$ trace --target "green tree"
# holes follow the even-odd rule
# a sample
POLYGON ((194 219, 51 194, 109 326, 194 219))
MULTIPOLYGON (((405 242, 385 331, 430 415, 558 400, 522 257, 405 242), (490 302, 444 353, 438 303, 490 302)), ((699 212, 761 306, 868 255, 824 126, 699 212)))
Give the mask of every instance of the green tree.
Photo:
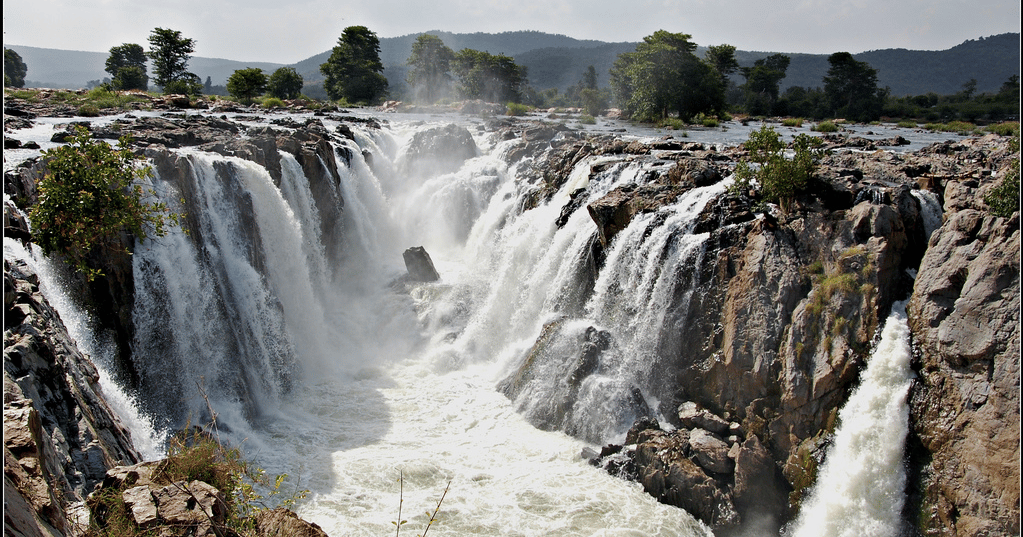
POLYGON ((833 117, 844 117, 860 121, 869 121, 879 118, 888 91, 877 88, 877 71, 864 62, 856 61, 849 52, 838 52, 828 57, 830 68, 824 79, 824 91, 828 98, 829 114, 833 117))
POLYGON ((38 186, 39 200, 29 211, 34 242, 40 246, 46 255, 58 254, 90 280, 101 273, 87 265, 88 255, 98 246, 112 244, 119 233, 127 232, 142 240, 149 236, 163 236, 167 217, 176 223, 178 215, 170 214, 163 203, 145 201, 147 194, 140 181, 151 173, 151 167, 141 165, 145 158, 132 153, 129 137, 121 137, 117 150, 103 141, 93 141, 85 127, 78 126, 67 144, 43 152, 47 170, 38 186))
POLYGON ((597 90, 598 86, 596 69, 593 65, 589 65, 580 83, 581 89, 597 90))
POLYGON ((247 68, 234 71, 227 81, 227 89, 230 94, 244 103, 251 103, 253 99, 263 93, 267 85, 267 78, 260 68, 247 68))
POLYGON ((820 161, 827 152, 820 147, 824 144, 820 138, 803 134, 797 135, 792 143, 793 156, 790 160, 784 157, 786 146, 781 137, 773 128, 764 125, 759 130, 751 132, 748 139, 743 145, 749 153, 749 157, 738 164, 734 173, 735 182, 732 188, 734 192, 746 193, 756 188, 765 202, 776 202, 786 213, 790 208, 792 202, 797 195, 806 191, 820 161))
POLYGON ((406 63, 411 67, 407 75, 406 80, 417 100, 432 104, 447 91, 452 81, 451 70, 451 64, 455 57, 453 50, 446 46, 439 37, 429 34, 425 34, 418 37, 412 47, 412 52, 406 63))
POLYGON ((147 56, 142 46, 137 44, 126 43, 111 48, 105 66, 105 71, 112 75, 111 84, 115 90, 140 90, 144 91, 148 90, 147 56))
POLYGON ((723 45, 709 46, 705 54, 704 60, 715 69, 721 78, 722 85, 727 88, 728 82, 728 77, 739 69, 739 64, 735 57, 736 46, 724 44, 723 45))
MULTIPOLYGON (((184 79, 191 79, 186 75, 193 75, 187 71, 187 64, 194 49, 195 43, 193 39, 183 38, 180 32, 168 29, 155 28, 148 39, 151 48, 147 54, 154 64, 154 82, 159 86, 163 87, 166 93, 166 88, 171 82, 184 79)), ((201 89, 202 84, 200 79, 199 85, 201 89)))
POLYGON ((27 67, 19 54, 13 50, 4 48, 4 87, 13 87, 20 88, 24 87, 27 71, 27 67))
POLYGON ((696 44, 690 41, 691 35, 659 30, 637 45, 636 52, 620 54, 611 71, 611 82, 616 101, 626 115, 641 120, 654 120, 666 118, 674 112, 680 119, 687 120, 699 113, 714 113, 724 109, 724 87, 718 72, 712 67, 695 56, 696 44))
POLYGON ((319 67, 325 78, 323 86, 331 100, 337 100, 343 98, 350 102, 374 102, 385 96, 388 84, 382 73, 383 67, 379 56, 380 46, 377 35, 364 26, 353 26, 345 29, 327 61, 319 67))
POLYGON ((512 58, 502 54, 496 55, 472 49, 462 49, 454 56, 453 69, 460 82, 460 91, 463 97, 469 99, 481 99, 494 102, 521 102, 527 79, 527 67, 517 65, 512 58))
POLYGON ((180 94, 194 96, 202 94, 204 87, 202 80, 199 76, 189 72, 182 74, 179 78, 170 82, 164 86, 163 90, 165 94, 180 94))
POLYGON ((294 99, 300 96, 304 82, 302 77, 293 67, 282 67, 273 72, 267 80, 266 90, 269 95, 280 99, 294 99))
POLYGON ((776 54, 756 60, 752 67, 743 68, 741 71, 746 81, 743 87, 746 112, 753 115, 768 115, 774 113, 774 109, 779 97, 779 87, 781 80, 785 78, 787 69, 790 63, 790 57, 782 54, 776 54))

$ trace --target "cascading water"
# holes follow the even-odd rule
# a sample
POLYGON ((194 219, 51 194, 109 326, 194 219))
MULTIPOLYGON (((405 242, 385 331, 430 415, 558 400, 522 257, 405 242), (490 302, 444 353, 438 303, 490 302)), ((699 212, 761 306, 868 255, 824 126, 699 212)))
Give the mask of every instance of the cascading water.
MULTIPOLYGON (((594 200, 618 184, 635 181, 639 168, 616 164, 598 177, 587 179, 590 162, 581 164, 576 179, 548 205, 523 213, 516 198, 521 187, 499 156, 503 146, 480 140, 483 151, 454 172, 426 179, 396 173, 401 139, 417 126, 408 131, 368 133, 360 130, 335 153, 338 180, 332 203, 343 205, 343 259, 332 264, 323 224, 324 190, 313 188, 294 157, 283 152, 279 187, 266 170, 248 161, 191 150, 174 151, 179 165, 190 168, 181 185, 158 177, 153 184, 166 200, 187 199, 183 210, 193 223, 188 235, 179 229, 137 250, 134 259, 136 275, 136 364, 156 408, 179 419, 207 417, 195 385, 203 385, 225 434, 267 471, 291 474, 289 483, 312 490, 298 511, 333 535, 380 535, 396 516, 398 472, 405 476, 405 505, 427 508, 452 481, 441 512, 445 534, 564 535, 708 535, 709 531, 684 511, 657 503, 637 485, 616 479, 580 459, 582 443, 561 433, 536 430, 494 386, 543 326, 544 317, 583 313, 585 293, 575 290, 580 263, 593 238, 593 226, 582 210, 559 230, 553 223, 572 190, 583 187, 594 200), (443 275, 440 283, 402 283, 401 249, 426 244, 443 275)), ((669 221, 688 208, 681 204, 664 211, 669 221)), ((409 518, 412 529, 424 520, 409 518)))
POLYGON ((792 537, 807 537, 823 535, 895 537, 901 534, 901 513, 905 496, 906 476, 903 459, 905 439, 909 426, 909 408, 906 400, 914 375, 911 369, 910 333, 905 312, 906 302, 896 303, 884 327, 880 342, 872 354, 859 386, 851 395, 839 415, 840 422, 831 448, 818 475, 817 483, 808 500, 803 504, 799 517, 793 525, 792 537))

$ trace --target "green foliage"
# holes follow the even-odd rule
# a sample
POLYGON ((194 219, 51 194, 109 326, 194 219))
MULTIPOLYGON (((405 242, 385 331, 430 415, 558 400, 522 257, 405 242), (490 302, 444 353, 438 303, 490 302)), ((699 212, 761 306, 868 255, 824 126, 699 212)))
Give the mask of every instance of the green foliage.
POLYGON ((743 144, 750 155, 737 166, 734 175, 735 181, 733 192, 749 192, 756 183, 764 202, 777 202, 784 212, 796 196, 808 188, 810 180, 825 152, 821 147, 822 142, 819 138, 803 134, 796 136, 792 143, 794 155, 792 159, 786 159, 783 153, 786 147, 779 134, 772 128, 765 125, 758 130, 751 132, 747 141, 743 144))
POLYGON ((840 52, 831 55, 828 59, 830 66, 828 73, 824 78, 824 91, 827 98, 829 115, 833 117, 843 117, 864 122, 876 119, 880 116, 883 105, 888 92, 877 87, 877 71, 865 62, 857 61, 849 52, 840 52))
POLYGON ((388 83, 382 72, 384 68, 380 59, 380 45, 377 35, 364 26, 353 26, 345 29, 327 61, 320 65, 320 71, 325 77, 323 85, 330 99, 335 100, 345 99, 350 102, 376 102, 386 94, 388 83))
POLYGON ((262 94, 267 84, 267 78, 260 68, 247 68, 234 71, 227 81, 227 88, 231 96, 246 104, 251 103, 255 97, 262 94))
MULTIPOLYGON (((213 529, 217 535, 255 536, 252 516, 273 502, 290 509, 297 500, 304 498, 309 491, 297 490, 289 497, 279 499, 287 475, 278 475, 271 481, 262 469, 254 468, 243 459, 240 449, 224 447, 208 430, 197 427, 187 427, 170 439, 166 458, 154 469, 151 484, 161 486, 197 480, 207 483, 221 492, 227 508, 223 525, 213 529)), ((144 535, 167 535, 170 528, 157 526, 141 528, 136 525, 122 497, 123 491, 134 484, 126 483, 119 488, 105 488, 89 497, 87 504, 92 514, 91 527, 84 533, 84 537, 124 537, 144 535)))
POLYGON ((530 107, 521 103, 509 102, 506 107, 506 115, 511 116, 522 116, 526 115, 530 111, 530 107))
POLYGON ((407 74, 406 79, 416 101, 432 104, 443 95, 447 94, 452 81, 451 66, 455 58, 455 52, 445 45, 439 37, 429 34, 419 36, 413 45, 411 53, 406 63, 410 68, 407 74))
POLYGON ((196 44, 193 39, 182 37, 181 32, 162 28, 155 28, 148 39, 150 49, 147 55, 153 61, 154 69, 154 82, 159 86, 163 87, 165 93, 182 93, 190 95, 196 95, 201 93, 202 84, 201 80, 198 81, 199 91, 168 91, 168 85, 175 81, 184 80, 189 83, 192 77, 199 79, 196 75, 187 72, 187 64, 196 44))
POLYGON ((897 127, 904 128, 911 128, 909 129, 915 128, 918 126, 916 122, 911 120, 902 120, 897 123, 897 127))
POLYGON ((840 129, 834 122, 830 121, 823 121, 813 126, 812 129, 813 131, 825 133, 831 133, 836 132, 840 129))
POLYGON ((29 211, 33 232, 33 241, 41 247, 46 255, 58 254, 90 280, 102 273, 88 264, 88 255, 101 245, 113 246, 118 233, 126 232, 142 240, 149 236, 165 235, 165 218, 176 222, 177 215, 169 213, 165 204, 147 201, 141 182, 152 170, 139 164, 143 159, 130 150, 130 138, 122 138, 117 149, 104 142, 93 141, 85 127, 77 127, 68 144, 42 152, 48 169, 38 186, 39 200, 29 211))
POLYGON ((769 115, 777 113, 775 109, 779 96, 779 83, 785 78, 787 69, 791 60, 789 56, 779 54, 775 54, 764 58, 756 60, 753 66, 740 69, 747 82, 743 85, 744 101, 744 106, 747 113, 754 115, 769 115))
POLYGON ((100 114, 100 110, 96 105, 92 104, 82 104, 77 110, 77 115, 83 117, 98 117, 100 114))
POLYGON ((924 125, 924 129, 941 132, 952 132, 964 135, 968 135, 976 130, 976 126, 971 123, 960 121, 952 121, 945 123, 929 123, 924 125))
POLYGON ((642 121, 654 121, 675 115, 685 122, 698 113, 711 113, 724 109, 724 88, 719 72, 695 56, 696 44, 690 41, 691 35, 659 30, 637 45, 636 52, 620 54, 611 71, 611 83, 616 101, 626 116, 642 121))
POLYGON ((301 75, 293 67, 281 67, 272 73, 268 79, 266 85, 266 91, 272 97, 280 99, 295 99, 300 96, 304 81, 301 75))
POLYGON ((262 104, 261 102, 262 107, 267 109, 284 107, 284 102, 280 99, 276 97, 268 97, 263 99, 262 104))
POLYGON ((11 87, 20 88, 24 87, 27 71, 27 67, 19 54, 13 50, 4 48, 4 87, 11 87))
POLYGON ((1020 123, 1017 121, 1010 121, 989 125, 984 129, 989 132, 1003 136, 1013 136, 1020 137, 1020 123))
POLYGON ((786 127, 792 127, 796 128, 801 127, 803 122, 802 118, 784 118, 782 121, 782 125, 786 127))
POLYGON ((1016 153, 1015 157, 1011 162, 1009 167, 999 184, 984 197, 985 203, 989 206, 992 213, 1001 217, 1009 217, 1020 209, 1020 160, 1019 156, 1020 144, 1018 125, 1016 135, 1010 142, 1010 149, 1016 153))
POLYGON ((137 44, 126 43, 111 48, 105 66, 105 71, 111 75, 111 85, 113 89, 124 90, 137 90, 146 91, 148 87, 148 77, 146 69, 147 56, 142 46, 137 44))
POLYGON ((717 71, 718 75, 721 77, 722 85, 727 87, 728 77, 739 69, 739 65, 735 55, 736 47, 731 45, 723 44, 724 45, 709 46, 705 54, 704 60, 717 71))
POLYGON ((593 116, 601 116, 608 105, 608 99, 606 93, 599 90, 586 88, 580 91, 580 97, 583 103, 583 107, 588 115, 593 116))
POLYGON ((513 58, 502 54, 496 55, 472 49, 462 49, 456 53, 453 62, 453 70, 459 80, 459 91, 464 99, 481 99, 491 102, 507 102, 520 103, 522 99, 522 92, 527 82, 527 69, 516 64, 513 58))
POLYGON ((595 125, 597 122, 595 118, 591 115, 585 114, 579 117, 579 123, 589 125, 595 125))

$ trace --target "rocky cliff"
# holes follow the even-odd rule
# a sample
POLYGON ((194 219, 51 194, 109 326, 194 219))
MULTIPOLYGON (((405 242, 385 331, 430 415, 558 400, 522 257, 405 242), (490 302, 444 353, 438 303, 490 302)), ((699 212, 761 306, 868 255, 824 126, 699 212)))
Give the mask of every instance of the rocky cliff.
MULTIPOLYGON (((994 136, 937 144, 915 153, 864 152, 861 138, 830 137, 833 152, 823 163, 812 186, 789 213, 773 211, 754 218, 754 199, 735 191, 715 199, 705 210, 698 230, 710 233, 707 250, 695 272, 695 290, 667 324, 676 328, 664 338, 651 393, 676 432, 667 434, 655 423, 637 423, 624 451, 611 445, 593 461, 636 480, 663 501, 683 507, 723 531, 768 517, 776 527, 793 515, 806 488, 811 485, 836 425, 837 413, 856 384, 879 327, 894 301, 912 296, 910 311, 918 352, 914 365, 921 373, 913 392, 911 458, 914 493, 905 513, 907 523, 927 535, 1013 535, 1019 531, 1019 218, 992 217, 982 199, 1011 165, 1007 140, 994 136), (937 204, 944 208, 942 222, 927 222, 937 204)), ((565 137, 534 166, 533 204, 547 200, 567 178, 567 171, 586 156, 615 154, 667 163, 638 185, 617 189, 587 207, 604 246, 638 214, 654 210, 688 189, 723 176, 743 154, 741 148, 723 150, 670 140, 645 144, 565 137)), ((549 337, 542 334, 522 369, 502 385, 511 397, 549 337)), ((530 145, 528 127, 521 129, 521 147, 530 145)), ((584 363, 588 345, 582 342, 577 363, 584 363)), ((578 383, 578 369, 565 381, 578 383)))

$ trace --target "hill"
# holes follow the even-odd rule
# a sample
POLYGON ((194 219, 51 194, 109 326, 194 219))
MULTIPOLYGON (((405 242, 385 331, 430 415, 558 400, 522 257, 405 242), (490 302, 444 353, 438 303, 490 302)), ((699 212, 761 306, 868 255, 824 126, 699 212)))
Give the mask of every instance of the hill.
MULTIPOLYGON (((1020 33, 1009 33, 968 41, 944 51, 926 51, 899 49, 876 50, 854 54, 855 58, 877 68, 879 85, 889 87, 895 96, 924 94, 930 92, 945 95, 956 93, 971 79, 977 80, 977 93, 996 92, 1009 77, 1020 73, 1020 33)), ((512 56, 519 64, 528 68, 530 85, 541 91, 553 87, 564 89, 577 83, 589 65, 596 67, 599 86, 606 87, 609 83, 608 73, 619 53, 633 51, 636 43, 607 43, 533 31, 459 34, 430 30, 455 51, 468 48, 512 56)), ((103 70, 108 53, 74 51, 7 45, 22 56, 28 68, 27 85, 66 88, 84 87, 89 80, 98 80, 108 76, 103 70)), ((784 53, 792 59, 786 76, 781 83, 782 90, 792 86, 820 87, 829 67, 826 54, 784 53)), ((380 39, 382 61, 393 92, 400 93, 407 69, 405 63, 411 52, 412 45, 420 34, 380 39)), ((204 80, 210 76, 214 85, 222 85, 237 68, 258 67, 269 73, 283 65, 271 63, 247 62, 193 56, 189 68, 204 80)), ((323 80, 318 67, 331 55, 329 50, 290 65, 311 85, 323 80)), ((748 66, 774 52, 736 51, 740 66, 748 66)))

